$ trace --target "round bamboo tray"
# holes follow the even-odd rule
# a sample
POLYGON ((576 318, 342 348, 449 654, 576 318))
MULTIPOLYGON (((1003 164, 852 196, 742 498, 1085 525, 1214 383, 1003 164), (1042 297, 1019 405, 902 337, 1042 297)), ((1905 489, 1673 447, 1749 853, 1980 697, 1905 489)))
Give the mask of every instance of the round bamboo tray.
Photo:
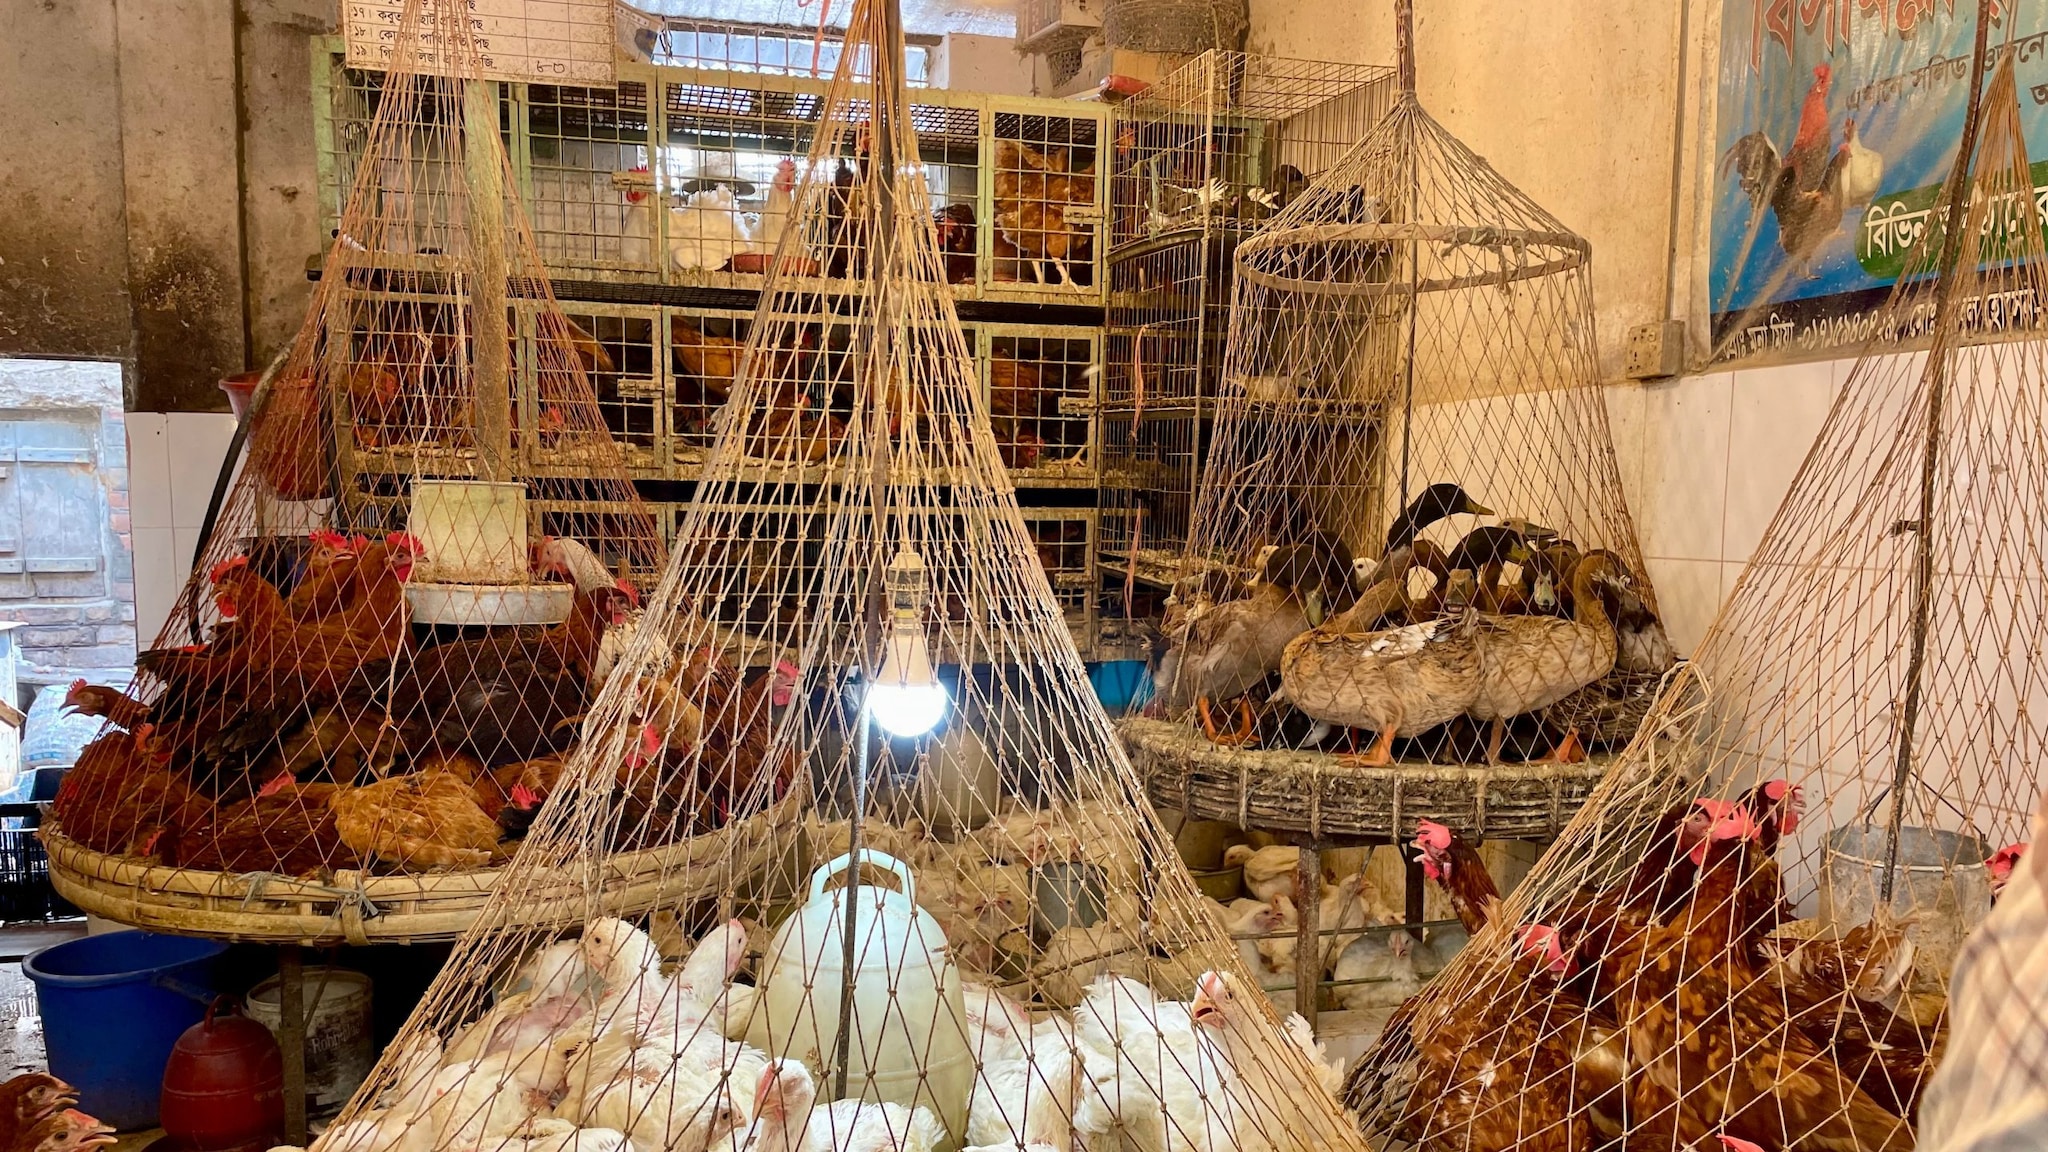
MULTIPOLYGON (((382 875, 343 870, 324 882, 274 874, 195 871, 96 852, 66 838, 57 822, 47 821, 38 831, 48 853, 51 884, 66 900, 87 913, 142 929, 233 940, 310 945, 450 942, 467 929, 486 905, 507 866, 459 871, 382 875)), ((599 857, 600 914, 625 916, 718 894, 733 880, 774 866, 782 839, 768 830, 792 824, 799 812, 795 792, 773 808, 746 821, 671 844, 599 857)), ((564 870, 555 881, 528 876, 531 899, 524 901, 520 924, 567 928, 592 915, 584 874, 564 870)))
POLYGON ((1192 818, 1226 821, 1241 827, 1306 834, 1312 840, 1398 841, 1413 835, 1416 820, 1431 819, 1473 839, 1548 839, 1558 834, 1602 779, 1614 757, 1603 753, 1574 764, 1449 765, 1399 762, 1379 767, 1352 766, 1327 753, 1286 750, 1252 750, 1217 746, 1189 724, 1132 717, 1118 722, 1119 733, 1155 805, 1183 810, 1192 818))

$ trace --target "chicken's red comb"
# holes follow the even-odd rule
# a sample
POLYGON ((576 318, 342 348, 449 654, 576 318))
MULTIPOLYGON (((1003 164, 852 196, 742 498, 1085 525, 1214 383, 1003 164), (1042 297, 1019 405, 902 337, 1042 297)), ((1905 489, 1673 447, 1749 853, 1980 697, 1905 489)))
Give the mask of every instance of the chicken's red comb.
POLYGON ((372 542, 371 537, 365 534, 357 533, 350 537, 348 542, 351 550, 360 553, 369 547, 372 542))
POLYGON ((1717 819, 1709 833, 1709 838, 1715 840, 1725 840, 1757 837, 1761 830, 1761 826, 1746 808, 1735 805, 1717 819))
POLYGON ((345 549, 349 547, 349 541, 347 536, 330 528, 313 529, 308 535, 310 542, 320 547, 345 549))
POLYGON ((510 790, 509 797, 513 807, 521 811, 531 811, 540 803, 542 798, 522 782, 516 782, 510 790))
POLYGON ((289 772, 281 771, 260 787, 256 794, 259 798, 271 796, 283 790, 295 782, 294 778, 289 772))
POLYGON ((1418 823, 1416 836, 1414 842, 1415 846, 1430 848, 1440 851, 1446 851, 1451 847, 1452 833, 1446 826, 1434 821, 1423 820, 1418 823))
POLYGON ((81 692, 90 687, 88 682, 85 678, 81 677, 74 680, 69 687, 69 694, 73 694, 81 692))
POLYGON ((1516 934, 1517 945, 1527 956, 1544 961, 1548 965, 1554 966, 1564 959, 1561 937, 1557 929, 1549 925, 1535 924, 1522 926, 1516 934))
POLYGON ((405 550, 416 555, 424 554, 424 549, 420 540, 408 532, 395 531, 387 534, 385 541, 388 548, 405 550))
POLYGON ((238 568, 245 568, 249 563, 249 558, 245 555, 235 555, 216 563, 209 571, 209 578, 211 582, 218 583, 230 572, 238 568))
POLYGON ((1729 1152, 1766 1152, 1761 1146, 1753 1142, 1723 1133, 1716 1137, 1729 1152))
POLYGON ((2027 852, 2029 847, 2029 842, 2017 842, 1999 849, 1986 863, 1988 869, 1995 875, 2008 875, 2027 852))
POLYGON ((1731 811, 1739 807, 1738 802, 1708 797, 1698 797, 1693 804, 1704 811, 1711 820, 1717 821, 1723 818, 1731 811))
POLYGON ((637 588, 627 579, 621 577, 614 583, 617 590, 622 593, 631 607, 637 609, 641 604, 641 596, 637 588))

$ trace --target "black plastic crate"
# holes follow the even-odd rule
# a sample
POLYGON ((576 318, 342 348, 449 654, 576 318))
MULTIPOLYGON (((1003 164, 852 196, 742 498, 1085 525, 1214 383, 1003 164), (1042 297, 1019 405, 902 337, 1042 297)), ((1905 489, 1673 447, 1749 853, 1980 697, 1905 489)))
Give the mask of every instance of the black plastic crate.
POLYGON ((82 915, 79 911, 58 895, 50 883, 48 858, 34 828, 0 828, 0 922, 40 921, 82 915))

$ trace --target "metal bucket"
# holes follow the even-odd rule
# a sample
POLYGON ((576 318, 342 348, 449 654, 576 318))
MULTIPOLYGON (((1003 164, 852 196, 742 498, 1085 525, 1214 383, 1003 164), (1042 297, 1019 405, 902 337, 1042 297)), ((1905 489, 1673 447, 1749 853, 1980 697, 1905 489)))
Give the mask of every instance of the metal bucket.
MULTIPOLYGON (((371 979, 362 973, 336 967, 308 966, 303 969, 303 1001, 305 1013, 305 1071, 308 1108, 316 1112, 341 1106, 365 1079, 374 1062, 376 1050, 373 1040, 371 979)), ((252 988, 246 999, 246 1013, 276 1033, 281 1023, 281 996, 279 979, 274 976, 252 988)))
POLYGON ((1105 881, 1101 869, 1091 864, 1071 862, 1052 862, 1032 869, 1032 915, 1035 929, 1042 935, 1049 935, 1067 927, 1090 927, 1101 921, 1106 913, 1105 881))
MULTIPOLYGON (((1990 850, 1976 837, 1944 830, 1910 827, 1901 828, 1890 910, 1897 917, 1914 919, 1908 934, 1916 949, 1915 966, 1922 976, 1946 981, 1964 937, 1990 912, 1991 894, 1985 862, 1990 850)), ((1819 915, 1823 924, 1839 934, 1869 921, 1878 906, 1886 855, 1887 830, 1875 825, 1856 825, 1833 829, 1825 836, 1823 866, 1819 887, 1819 915)))

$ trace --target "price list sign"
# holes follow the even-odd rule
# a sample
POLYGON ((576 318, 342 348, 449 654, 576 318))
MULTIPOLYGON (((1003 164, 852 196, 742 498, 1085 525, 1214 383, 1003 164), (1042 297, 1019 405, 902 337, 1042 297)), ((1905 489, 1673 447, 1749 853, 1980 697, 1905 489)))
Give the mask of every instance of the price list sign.
MULTIPOLYGON (((608 85, 615 82, 613 43, 615 38, 612 0, 415 0, 420 13, 414 32, 417 70, 438 74, 462 74, 503 81, 608 85), (480 62, 463 67, 458 60, 446 59, 465 40, 441 21, 463 20, 480 62)), ((386 71, 398 62, 406 0, 343 0, 347 63, 351 66, 386 71)))

